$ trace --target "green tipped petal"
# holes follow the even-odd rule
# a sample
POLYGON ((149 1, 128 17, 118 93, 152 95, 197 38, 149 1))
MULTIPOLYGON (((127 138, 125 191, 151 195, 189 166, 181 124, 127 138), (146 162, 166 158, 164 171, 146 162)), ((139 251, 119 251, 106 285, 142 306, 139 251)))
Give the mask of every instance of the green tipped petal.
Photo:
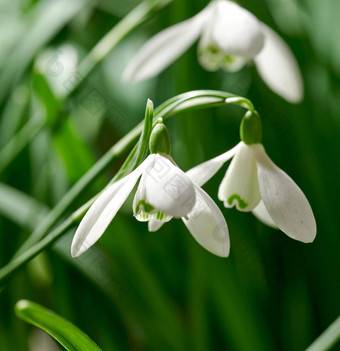
POLYGON ((242 146, 234 157, 219 188, 218 197, 220 200, 224 202, 224 206, 229 208, 234 206, 241 211, 251 211, 260 202, 260 195, 258 183, 257 170, 256 164, 252 152, 247 145, 242 144, 242 146))

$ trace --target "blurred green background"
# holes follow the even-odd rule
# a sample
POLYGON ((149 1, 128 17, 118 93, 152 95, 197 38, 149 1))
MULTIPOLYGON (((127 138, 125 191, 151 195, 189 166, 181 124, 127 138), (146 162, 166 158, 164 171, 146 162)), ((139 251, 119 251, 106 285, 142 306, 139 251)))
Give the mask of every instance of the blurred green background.
MULTIPOLYGON (((273 161, 293 178, 309 199, 317 221, 318 231, 314 244, 302 244, 260 223, 250 214, 225 209, 218 203, 228 222, 231 239, 230 258, 221 259, 207 252, 196 243, 181 221, 173 220, 156 233, 148 233, 146 225, 135 220, 131 214, 131 198, 123 207, 98 244, 78 259, 70 258, 70 244, 75 228, 48 250, 38 256, 8 280, 0 293, 0 350, 58 351, 57 344, 44 343, 43 336, 15 316, 13 306, 19 299, 26 298, 42 304, 68 319, 89 335, 104 350, 212 350, 257 351, 275 350, 302 351, 340 314, 339 156, 340 144, 340 2, 336 0, 243 0, 238 2, 279 33, 294 51, 303 73, 306 93, 303 104, 292 106, 270 91, 258 76, 254 67, 250 66, 237 73, 206 72, 197 64, 196 44, 158 77, 131 87, 120 83, 121 73, 127 63, 146 40, 160 30, 194 15, 207 4, 207 0, 175 0, 123 40, 62 105, 61 114, 53 114, 72 85, 77 64, 110 29, 137 4, 137 0, 122 1, 0 0, 0 150, 4 150, 10 141, 23 127, 32 140, 20 150, 18 146, 22 136, 14 141, 18 151, 14 159, 6 163, 6 154, 1 152, 0 195, 0 265, 4 266, 46 214, 78 179, 117 141, 142 119, 147 98, 151 98, 156 106, 173 96, 189 90, 208 89, 227 91, 250 98, 263 118, 263 143, 273 161), (46 78, 52 90, 45 86, 42 77, 46 78)), ((229 106, 188 112, 166 121, 172 137, 174 160, 185 170, 234 146, 239 140, 239 123, 244 110, 229 106)), ((124 156, 83 194, 73 209, 77 208, 104 187, 123 161, 124 156)), ((217 201, 217 190, 226 166, 204 188, 217 201)))

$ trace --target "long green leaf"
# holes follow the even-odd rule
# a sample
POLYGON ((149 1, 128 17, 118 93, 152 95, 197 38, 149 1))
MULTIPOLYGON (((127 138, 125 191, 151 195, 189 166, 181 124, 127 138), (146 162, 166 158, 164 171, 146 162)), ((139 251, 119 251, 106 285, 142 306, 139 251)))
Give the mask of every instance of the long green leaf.
POLYGON ((78 328, 62 317, 36 303, 26 300, 19 300, 15 307, 15 311, 18 317, 27 322, 43 330, 49 334, 55 339, 64 347, 69 351, 100 351, 101 349, 85 334, 78 328))

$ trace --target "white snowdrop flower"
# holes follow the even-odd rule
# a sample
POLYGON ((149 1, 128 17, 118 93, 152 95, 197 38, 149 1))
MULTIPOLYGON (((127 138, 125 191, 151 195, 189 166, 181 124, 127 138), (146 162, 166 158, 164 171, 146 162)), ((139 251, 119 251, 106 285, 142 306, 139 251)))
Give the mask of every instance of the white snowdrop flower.
POLYGON ((155 76, 174 61, 182 54, 199 38, 198 53, 198 60, 203 67, 210 71, 221 69, 229 71, 237 71, 250 61, 254 62, 261 77, 272 90, 290 102, 296 103, 302 100, 304 93, 302 78, 299 67, 289 47, 277 34, 248 11, 231 1, 227 0, 214 0, 194 17, 163 30, 147 42, 128 65, 123 74, 123 78, 125 82, 135 83, 155 76))
MULTIPOLYGON (((219 256, 226 257, 229 253, 229 236, 227 224, 221 212, 210 196, 198 186, 177 166, 169 155, 170 150, 165 143, 159 142, 157 148, 150 142, 150 152, 156 149, 165 153, 152 153, 131 173, 115 183, 106 188, 90 208, 82 220, 74 236, 71 249, 72 256, 76 257, 82 254, 98 240, 104 232, 133 189, 138 180, 140 180, 133 202, 133 212, 136 219, 140 221, 149 221, 149 231, 155 231, 164 223, 173 218, 181 218, 186 226, 199 244, 209 251, 219 256)), ((153 131, 164 133, 163 124, 158 124, 153 131)), ((150 140, 154 139, 152 134, 150 140)))
POLYGON ((310 204, 301 190, 289 176, 272 162, 261 143, 255 143, 250 145, 240 142, 236 147, 226 153, 193 168, 186 174, 197 184, 201 186, 211 178, 222 166, 226 162, 232 157, 232 161, 219 187, 218 196, 220 200, 224 202, 225 207, 235 207, 241 211, 252 211, 255 216, 267 225, 278 228, 290 237, 303 242, 312 242, 316 235, 316 222, 310 204))

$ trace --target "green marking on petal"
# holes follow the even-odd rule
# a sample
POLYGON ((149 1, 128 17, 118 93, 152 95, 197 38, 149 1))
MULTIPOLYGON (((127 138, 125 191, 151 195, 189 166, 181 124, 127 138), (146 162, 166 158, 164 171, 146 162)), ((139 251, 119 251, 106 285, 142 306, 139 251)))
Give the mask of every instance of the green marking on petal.
POLYGON ((140 200, 137 205, 136 208, 136 213, 139 213, 141 211, 148 213, 150 213, 155 209, 152 205, 148 203, 144 200, 140 200), (141 208, 142 206, 142 210, 141 208))
POLYGON ((233 55, 227 54, 225 56, 224 54, 223 60, 226 65, 231 65, 233 62, 234 64, 235 58, 233 55))
POLYGON ((220 51, 218 47, 216 46, 211 45, 207 46, 204 50, 204 52, 211 54, 218 54, 220 51))
POLYGON ((209 45, 199 49, 199 53, 198 53, 200 65, 201 64, 206 70, 211 71, 215 71, 219 69, 220 67, 221 62, 222 58, 222 54, 220 48, 217 46, 213 45, 209 45))
POLYGON ((235 194, 231 196, 230 196, 227 201, 230 206, 233 204, 233 203, 235 199, 238 203, 239 208, 244 209, 248 206, 248 202, 247 204, 239 195, 235 194))
POLYGON ((147 220, 149 219, 149 215, 145 213, 141 213, 140 215, 142 219, 147 220))
POLYGON ((161 221, 162 220, 166 217, 165 216, 164 212, 160 211, 159 210, 156 214, 156 219, 161 221))

